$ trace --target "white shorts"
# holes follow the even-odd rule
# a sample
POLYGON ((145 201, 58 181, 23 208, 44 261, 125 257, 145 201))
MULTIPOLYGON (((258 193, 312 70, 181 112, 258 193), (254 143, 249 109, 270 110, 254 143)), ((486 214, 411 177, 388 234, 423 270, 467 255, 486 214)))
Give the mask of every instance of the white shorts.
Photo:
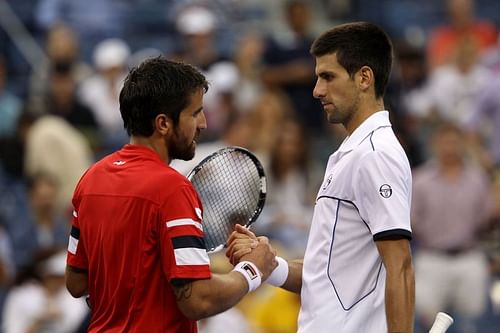
POLYGON ((437 312, 449 310, 468 318, 475 318, 481 315, 486 308, 489 282, 489 272, 487 260, 484 254, 478 250, 472 250, 456 255, 450 255, 424 250, 420 250, 415 253, 416 304, 416 311, 425 321, 432 320, 437 312))

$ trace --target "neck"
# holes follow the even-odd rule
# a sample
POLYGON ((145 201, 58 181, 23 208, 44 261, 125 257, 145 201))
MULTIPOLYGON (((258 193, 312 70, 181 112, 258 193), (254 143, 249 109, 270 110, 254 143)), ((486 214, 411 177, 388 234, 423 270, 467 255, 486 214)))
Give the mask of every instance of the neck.
POLYGON ((146 137, 131 135, 129 143, 133 145, 137 145, 146 147, 152 150, 159 155, 162 160, 170 164, 171 160, 169 156, 168 151, 162 139, 155 138, 154 134, 150 137, 146 137))
POLYGON ((383 100, 384 99, 380 98, 369 102, 364 102, 361 100, 358 106, 352 116, 344 125, 349 135, 350 135, 368 118, 376 112, 385 110, 383 100))

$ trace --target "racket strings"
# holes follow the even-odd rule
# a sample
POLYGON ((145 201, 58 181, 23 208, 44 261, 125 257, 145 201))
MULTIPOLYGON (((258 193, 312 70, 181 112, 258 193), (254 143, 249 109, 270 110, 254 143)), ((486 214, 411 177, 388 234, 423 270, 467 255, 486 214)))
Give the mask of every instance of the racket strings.
POLYGON ((212 250, 221 244, 225 244, 236 223, 244 225, 248 224, 258 206, 261 182, 259 173, 252 159, 245 154, 233 151, 223 154, 217 155, 206 163, 190 180, 200 195, 204 209, 204 231, 207 250, 212 250))

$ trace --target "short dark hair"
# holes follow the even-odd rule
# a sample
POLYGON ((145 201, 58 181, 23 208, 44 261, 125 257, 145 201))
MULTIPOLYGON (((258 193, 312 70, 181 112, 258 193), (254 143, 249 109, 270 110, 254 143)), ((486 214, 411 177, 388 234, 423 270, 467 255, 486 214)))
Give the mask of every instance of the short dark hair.
POLYGON ((171 61, 162 56, 146 60, 136 67, 131 69, 125 80, 119 98, 121 115, 128 134, 149 137, 154 133, 153 121, 158 114, 165 114, 177 125, 181 111, 188 105, 190 97, 199 89, 208 90, 208 83, 204 75, 192 65, 179 62, 171 61))
POLYGON ((318 37, 313 43, 310 51, 313 56, 318 57, 336 53, 337 59, 340 65, 344 67, 351 77, 363 66, 369 66, 374 73, 375 79, 375 93, 376 97, 383 97, 392 66, 393 53, 391 41, 385 32, 380 28, 372 23, 364 22, 354 22, 340 25, 328 30, 318 37))

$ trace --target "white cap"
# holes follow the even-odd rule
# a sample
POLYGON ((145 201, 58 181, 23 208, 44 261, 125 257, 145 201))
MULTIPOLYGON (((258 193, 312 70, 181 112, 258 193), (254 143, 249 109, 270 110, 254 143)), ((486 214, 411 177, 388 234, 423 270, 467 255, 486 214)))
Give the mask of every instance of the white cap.
POLYGON ((217 92, 233 92, 237 86, 239 81, 239 74, 238 70, 234 64, 230 62, 223 61, 215 64, 210 68, 209 72, 205 73, 209 81, 217 92))
POLYGON ((66 251, 62 251, 53 255, 44 261, 41 266, 42 270, 42 274, 46 276, 50 275, 51 276, 64 276, 66 267, 66 258, 67 254, 66 251))
POLYGON ((109 38, 111 39, 106 39, 97 44, 94 50, 93 57, 94 63, 97 68, 101 70, 110 68, 115 67, 119 67, 125 65, 130 54, 130 49, 128 45, 122 40, 117 38, 109 38))
POLYGON ((202 34, 209 33, 215 29, 216 25, 216 18, 214 14, 208 9, 204 7, 195 6, 193 7, 189 7, 182 10, 179 15, 176 22, 177 29, 184 34, 202 34))

